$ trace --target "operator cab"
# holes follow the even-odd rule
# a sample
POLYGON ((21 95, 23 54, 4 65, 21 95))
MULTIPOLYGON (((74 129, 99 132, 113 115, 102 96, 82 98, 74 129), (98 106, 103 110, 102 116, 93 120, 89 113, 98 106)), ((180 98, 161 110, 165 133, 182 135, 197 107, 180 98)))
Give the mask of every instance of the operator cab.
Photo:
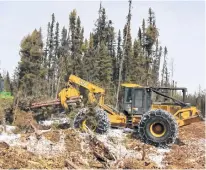
POLYGON ((136 84, 122 84, 123 90, 122 108, 120 109, 127 115, 141 115, 151 109, 152 102, 151 97, 152 99, 152 93, 150 89, 142 87, 136 84))

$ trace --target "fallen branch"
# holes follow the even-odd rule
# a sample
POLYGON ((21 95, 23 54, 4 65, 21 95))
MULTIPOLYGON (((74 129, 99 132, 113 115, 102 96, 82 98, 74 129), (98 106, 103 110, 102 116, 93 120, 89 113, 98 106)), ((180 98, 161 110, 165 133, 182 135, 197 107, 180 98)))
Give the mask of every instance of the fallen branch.
POLYGON ((145 144, 143 144, 143 147, 142 152, 143 150, 142 157, 142 161, 145 160, 146 153, 145 148, 145 144))
POLYGON ((101 161, 107 162, 107 158, 102 156, 98 153, 95 151, 93 153, 96 158, 101 161))
POLYGON ((72 168, 76 169, 80 169, 80 168, 69 160, 65 160, 65 164, 66 168, 68 165, 72 166, 72 168))

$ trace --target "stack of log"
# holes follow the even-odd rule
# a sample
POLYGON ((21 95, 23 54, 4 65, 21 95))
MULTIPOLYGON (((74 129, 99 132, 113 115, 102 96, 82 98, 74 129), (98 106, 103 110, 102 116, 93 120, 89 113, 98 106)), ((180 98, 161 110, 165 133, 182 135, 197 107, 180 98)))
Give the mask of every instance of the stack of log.
MULTIPOLYGON (((32 103, 30 108, 32 109, 35 108, 47 107, 50 106, 61 105, 61 101, 58 99, 54 99, 56 100, 51 100, 43 102, 32 103)), ((70 105, 77 105, 75 104, 80 103, 82 102, 81 97, 77 96, 73 97, 72 97, 67 100, 67 104, 70 105)))

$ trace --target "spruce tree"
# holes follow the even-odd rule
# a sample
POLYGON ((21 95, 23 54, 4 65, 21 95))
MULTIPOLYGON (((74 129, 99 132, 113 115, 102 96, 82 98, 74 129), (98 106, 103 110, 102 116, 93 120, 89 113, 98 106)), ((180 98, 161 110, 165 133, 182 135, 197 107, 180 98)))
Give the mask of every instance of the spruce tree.
POLYGON ((94 46, 94 42, 93 35, 91 32, 90 35, 88 46, 88 50, 86 50, 83 60, 84 69, 85 73, 84 75, 85 79, 91 82, 98 82, 98 68, 96 56, 96 51, 94 46))
POLYGON ((158 37, 159 36, 158 31, 154 22, 153 22, 155 19, 155 15, 151 8, 149 8, 149 9, 148 26, 146 30, 145 36, 145 40, 146 60, 145 66, 146 70, 147 78, 146 83, 147 85, 151 83, 152 83, 152 75, 151 68, 153 60, 153 46, 155 43, 158 37))
POLYGON ((9 74, 8 71, 4 79, 4 91, 9 92, 11 92, 11 83, 9 74))
POLYGON ((146 41, 145 36, 146 30, 145 21, 143 18, 142 25, 142 35, 141 39, 143 51, 143 56, 145 53, 145 49, 146 41))
POLYGON ((59 67, 58 74, 57 91, 58 94, 59 90, 60 89, 65 86, 64 80, 64 76, 70 74, 72 72, 72 68, 71 57, 69 53, 70 51, 69 41, 69 37, 67 29, 64 27, 63 27, 61 32, 61 36, 60 41, 58 53, 59 58, 58 61, 58 69, 59 67))
MULTIPOLYGON (((111 27, 113 26, 107 21, 106 12, 105 8, 102 8, 102 6, 100 2, 100 7, 98 12, 99 16, 95 24, 94 35, 94 45, 95 49, 100 47, 101 42, 108 43, 108 38, 110 39, 109 35, 108 34, 108 26, 112 26, 111 27)), ((111 31, 111 28, 110 29, 111 31)))
POLYGON ((108 50, 106 46, 103 42, 101 42, 99 52, 99 58, 97 67, 98 69, 98 78, 102 85, 102 86, 106 87, 110 87, 112 71, 112 63, 111 58, 108 54, 108 50))
POLYGON ((48 58, 49 44, 50 29, 50 22, 48 22, 47 28, 47 32, 46 45, 44 51, 43 64, 45 68, 47 68, 48 62, 48 58))
POLYGON ((19 82, 18 85, 18 89, 24 92, 23 94, 26 96, 31 96, 31 95, 35 96, 40 95, 41 91, 42 93, 42 88, 40 83, 40 79, 44 77, 42 77, 40 75, 42 69, 41 65, 43 50, 43 43, 42 38, 39 32, 35 29, 32 33, 31 35, 28 35, 22 40, 20 53, 21 55, 21 61, 19 62, 18 71, 19 82))
POLYGON ((81 49, 83 42, 83 29, 81 27, 81 21, 79 15, 77 18, 77 15, 76 10, 73 10, 70 14, 70 21, 71 39, 71 52, 72 66, 72 70, 73 74, 77 75, 77 76, 81 74, 82 72, 82 53, 81 49))
POLYGON ((154 59, 152 65, 152 75, 153 83, 156 87, 158 85, 159 77, 159 69, 160 57, 158 53, 159 53, 159 47, 158 38, 155 45, 156 46, 155 49, 154 57, 153 57, 154 59))
POLYGON ((122 74, 122 80, 124 81, 128 81, 129 83, 131 74, 130 70, 131 72, 131 69, 130 69, 132 62, 132 45, 131 28, 131 2, 129 6, 129 11, 127 17, 127 22, 124 28, 123 35, 123 43, 125 44, 123 48, 124 52, 124 60, 122 74))
POLYGON ((142 50, 141 45, 139 37, 137 41, 135 38, 133 45, 133 49, 132 60, 133 61, 130 68, 131 68, 131 82, 139 84, 142 84, 142 82, 144 75, 144 70, 145 72, 144 65, 144 59, 142 50))
POLYGON ((118 33, 117 44, 117 50, 116 61, 116 65, 115 63, 116 67, 115 80, 114 80, 117 87, 119 75, 120 63, 121 59, 122 61, 122 40, 121 33, 120 29, 118 33))
POLYGON ((141 47, 142 45, 142 32, 140 27, 139 28, 138 33, 138 37, 141 47))

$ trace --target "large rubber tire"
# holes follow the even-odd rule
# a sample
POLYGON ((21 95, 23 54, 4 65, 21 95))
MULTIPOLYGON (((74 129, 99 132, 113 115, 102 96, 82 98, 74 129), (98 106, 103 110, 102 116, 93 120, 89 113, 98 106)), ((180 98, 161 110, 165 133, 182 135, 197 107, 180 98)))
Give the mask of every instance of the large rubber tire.
MULTIPOLYGON (((107 112, 104 111, 104 110, 97 107, 97 108, 93 109, 95 110, 95 113, 94 120, 97 121, 97 125, 94 131, 95 133, 102 134, 107 133, 110 127, 110 122, 108 117, 107 112)), ((74 128, 76 128, 81 129, 81 128, 83 121, 87 119, 87 113, 86 115, 88 108, 82 108, 84 109, 80 109, 77 115, 75 116, 74 121, 74 128)))
POLYGON ((138 134, 141 141, 148 144, 153 145, 157 147, 161 147, 164 148, 169 146, 175 142, 178 134, 178 125, 173 115, 168 112, 167 112, 163 110, 160 109, 156 110, 152 110, 143 115, 140 121, 138 130, 138 134), (153 135, 151 131, 151 127, 155 122, 160 124, 163 125, 164 129, 164 133, 162 133, 162 136, 158 137, 153 135))

